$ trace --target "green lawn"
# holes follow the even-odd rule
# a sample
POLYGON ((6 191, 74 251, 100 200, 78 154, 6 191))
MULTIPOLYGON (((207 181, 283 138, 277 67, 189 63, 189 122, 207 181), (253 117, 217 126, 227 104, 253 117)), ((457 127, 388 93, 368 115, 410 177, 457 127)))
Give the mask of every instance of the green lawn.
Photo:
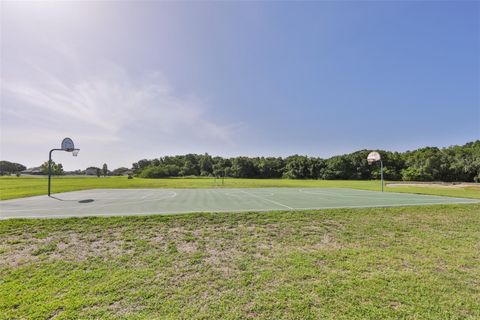
MULTIPOLYGON (((105 178, 89 177, 53 177, 52 182, 52 193, 99 188, 209 188, 216 187, 237 188, 284 187, 339 187, 372 190, 380 190, 380 181, 361 181, 321 180, 299 180, 277 179, 226 179, 225 184, 221 185, 221 180, 216 181, 212 178, 182 178, 160 179, 147 179, 135 178, 130 180, 125 177, 109 177, 105 178)), ((38 195, 47 194, 47 178, 13 177, 0 177, 0 200, 10 199, 38 195)), ((386 191, 417 193, 472 198, 480 198, 480 187, 452 188, 440 188, 400 186, 398 187, 386 187, 386 191)))
POLYGON ((0 221, 0 319, 74 319, 78 318, 103 319, 153 319, 157 318, 184 319, 406 319, 479 319, 480 312, 480 204, 395 208, 323 210, 319 211, 219 214, 194 214, 171 216, 65 219, 9 220, 0 221))

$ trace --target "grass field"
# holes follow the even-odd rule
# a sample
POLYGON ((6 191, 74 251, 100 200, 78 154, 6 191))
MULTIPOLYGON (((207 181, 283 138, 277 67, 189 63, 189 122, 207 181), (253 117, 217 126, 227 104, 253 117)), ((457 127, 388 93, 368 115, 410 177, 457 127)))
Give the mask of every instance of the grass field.
MULTIPOLYGON (((208 213, 171 216, 148 216, 101 218, 41 219, 16 219, 0 221, 0 319, 65 319, 88 318, 115 319, 319 319, 476 319, 480 318, 480 204, 364 209, 342 209, 252 213, 208 213)), ((246 179, 226 179, 224 185, 207 178, 174 179, 78 178, 61 177, 53 179, 53 192, 60 192, 100 188, 183 188, 340 187, 370 190, 379 190, 379 181, 266 180, 246 179)), ((0 200, 46 194, 46 178, 2 177, 0 181, 0 200)), ((458 197, 480 198, 480 187, 451 188, 424 186, 387 187, 386 191, 417 193, 458 197)))
MULTIPOLYGON (((224 185, 212 178, 182 178, 160 179, 147 179, 135 178, 130 180, 125 177, 109 177, 105 178, 89 177, 53 177, 52 182, 52 193, 101 188, 210 188, 214 187, 241 188, 284 187, 294 187, 298 188, 311 187, 338 187, 369 190, 380 190, 380 181, 366 181, 316 180, 259 179, 226 179, 224 185)), ((12 199, 37 195, 43 195, 47 193, 47 178, 15 177, 0 177, 0 200, 12 199)), ((472 186, 460 188, 444 188, 409 186, 387 187, 385 191, 415 193, 470 198, 480 198, 480 186, 472 186)))
POLYGON ((171 216, 31 220, 6 220, 0 222, 0 319, 71 319, 75 318, 130 319, 180 318, 187 319, 237 319, 246 318, 269 319, 476 319, 480 318, 480 204, 371 209, 342 209, 302 212, 240 213, 236 214, 194 214, 171 216))

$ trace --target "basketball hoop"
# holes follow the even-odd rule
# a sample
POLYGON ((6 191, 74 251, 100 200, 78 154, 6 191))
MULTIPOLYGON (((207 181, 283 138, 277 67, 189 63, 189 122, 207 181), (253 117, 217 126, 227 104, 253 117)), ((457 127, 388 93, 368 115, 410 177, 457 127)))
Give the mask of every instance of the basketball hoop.
POLYGON ((381 157, 379 153, 375 151, 368 153, 367 160, 368 164, 371 165, 377 162, 380 162, 381 178, 381 188, 382 192, 384 191, 383 172, 383 163, 381 157))
POLYGON ((75 158, 77 156, 80 150, 81 149, 75 149, 74 145, 73 140, 67 137, 62 140, 60 149, 56 148, 50 150, 49 154, 48 169, 48 195, 50 198, 51 194, 51 172, 52 156, 52 152, 57 151, 73 152, 72 153, 72 154, 75 158))
POLYGON ((73 151, 74 149, 74 144, 72 140, 72 139, 68 138, 64 138, 61 144, 61 149, 66 151, 69 152, 73 151))
POLYGON ((381 160, 381 157, 379 153, 374 151, 374 152, 369 153, 367 160, 370 165, 376 162, 381 160))
POLYGON ((64 138, 61 144, 61 150, 63 150, 67 152, 72 152, 72 154, 75 158, 77 156, 80 150, 81 149, 75 149, 74 146, 73 140, 69 138, 64 138))

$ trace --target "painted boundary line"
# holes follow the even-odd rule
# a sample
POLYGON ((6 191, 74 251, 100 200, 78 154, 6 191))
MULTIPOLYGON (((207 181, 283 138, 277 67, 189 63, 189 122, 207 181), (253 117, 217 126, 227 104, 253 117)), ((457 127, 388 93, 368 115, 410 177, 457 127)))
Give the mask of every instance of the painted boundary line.
MULTIPOLYGON (((27 216, 0 217, 0 220, 17 219, 38 219, 61 218, 75 218, 98 217, 133 217, 157 215, 175 215, 182 214, 205 213, 226 213, 259 212, 286 211, 281 209, 218 209, 214 210, 196 210, 190 211, 186 210, 163 212, 158 211, 154 212, 126 213, 98 213, 92 214, 88 213, 83 215, 49 215, 27 216)), ((309 210, 318 210, 341 209, 356 209, 379 208, 414 206, 437 205, 473 204, 480 203, 480 201, 475 202, 461 202, 439 203, 402 204, 378 205, 346 206, 313 207, 303 208, 295 208, 289 209, 294 211, 309 210)))
MULTIPOLYGON (((115 203, 105 203, 101 204, 92 204, 88 206, 62 207, 41 208, 21 209, 13 209, 1 210, 7 213, 11 212, 34 211, 57 210, 66 210, 87 209, 95 210, 100 208, 104 208, 110 206, 115 205, 115 203)), ((147 199, 143 198, 136 200, 125 202, 120 203, 119 205, 127 205, 141 203, 150 202, 154 202, 163 200, 176 197, 177 193, 172 191, 167 194, 157 198, 151 199, 147 199)), ((122 198, 112 198, 115 200, 118 200, 122 198)))
MULTIPOLYGON (((394 199, 399 196, 407 200, 414 200, 419 199, 418 195, 424 200, 440 200, 446 198, 457 200, 470 199, 468 198, 463 198, 444 196, 433 195, 415 194, 401 193, 389 192, 385 192, 382 194, 383 200, 388 199, 386 200, 394 199)), ((372 199, 377 200, 379 199, 378 195, 376 196, 372 195, 372 196, 368 195, 368 196, 357 194, 341 194, 325 191, 319 191, 311 192, 306 189, 299 189, 298 191, 303 194, 333 196, 338 197, 351 198, 372 199)), ((370 191, 368 190, 359 190, 362 191, 370 191)))
POLYGON ((253 194, 250 193, 243 190, 239 191, 241 192, 248 195, 262 200, 265 201, 281 206, 287 208, 291 210, 293 210, 295 209, 291 207, 278 202, 273 200, 267 199, 257 195, 253 194))

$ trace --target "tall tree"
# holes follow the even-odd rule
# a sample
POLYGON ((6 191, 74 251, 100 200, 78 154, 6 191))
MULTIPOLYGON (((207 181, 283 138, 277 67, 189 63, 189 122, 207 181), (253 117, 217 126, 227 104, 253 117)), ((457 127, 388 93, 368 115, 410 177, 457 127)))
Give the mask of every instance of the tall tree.
POLYGON ((7 161, 0 161, 0 175, 10 174, 15 173, 19 173, 24 170, 27 168, 23 165, 18 163, 14 163, 7 161))
POLYGON ((212 174, 213 174, 213 161, 211 156, 207 153, 205 153, 200 159, 200 175, 204 176, 208 176, 212 174))
MULTIPOLYGON (((51 163, 51 174, 54 175, 62 175, 64 174, 63 165, 60 163, 56 164, 53 160, 51 163)), ((41 165, 42 173, 46 175, 48 174, 48 169, 49 165, 48 160, 41 165)))
POLYGON ((108 173, 108 168, 106 163, 104 163, 102 169, 103 176, 106 177, 108 173))

